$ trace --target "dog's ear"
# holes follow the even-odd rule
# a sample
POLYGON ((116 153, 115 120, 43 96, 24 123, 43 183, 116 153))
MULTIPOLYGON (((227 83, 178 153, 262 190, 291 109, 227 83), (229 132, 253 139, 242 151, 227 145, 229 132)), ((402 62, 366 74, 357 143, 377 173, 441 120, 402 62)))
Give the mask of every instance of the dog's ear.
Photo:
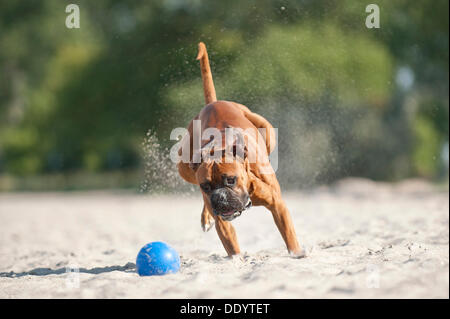
POLYGON ((231 162, 235 159, 245 160, 248 156, 248 150, 245 144, 238 143, 234 143, 228 147, 227 148, 222 150, 222 153, 225 158, 226 163, 227 162, 231 162))
POLYGON ((190 162, 189 165, 190 168, 195 172, 196 172, 201 163, 194 163, 190 162))
POLYGON ((248 158, 245 158, 244 161, 244 166, 247 173, 249 176, 251 169, 250 162, 248 158))
POLYGON ((238 157, 244 160, 248 157, 248 149, 246 144, 245 143, 244 134, 243 136, 242 130, 237 130, 236 136, 235 134, 232 146, 232 151, 233 157, 238 157))
POLYGON ((201 149, 199 150, 195 150, 193 151, 193 155, 190 162, 189 161, 189 166, 195 173, 201 164, 202 158, 202 151, 201 149))
POLYGON ((189 168, 193 170, 195 173, 200 166, 200 163, 189 163, 189 168))
POLYGON ((247 146, 243 143, 234 143, 232 147, 232 151, 233 157, 238 157, 244 160, 246 159, 248 155, 248 151, 247 146))
POLYGON ((227 127, 225 146, 223 150, 222 149, 222 154, 226 157, 226 161, 228 162, 238 158, 244 160, 248 157, 248 150, 244 140, 244 136, 241 129, 236 128, 232 127, 227 127))

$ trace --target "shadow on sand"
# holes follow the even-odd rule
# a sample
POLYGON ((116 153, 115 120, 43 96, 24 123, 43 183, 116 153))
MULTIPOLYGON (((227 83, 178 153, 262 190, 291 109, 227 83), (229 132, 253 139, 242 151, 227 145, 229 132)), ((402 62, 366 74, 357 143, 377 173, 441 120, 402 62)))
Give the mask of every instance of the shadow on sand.
MULTIPOLYGON (((65 273, 70 272, 69 268, 64 267, 56 269, 46 268, 37 268, 27 271, 17 273, 12 271, 8 272, 0 272, 0 277, 8 277, 12 278, 26 276, 30 275, 35 276, 41 276, 65 274, 65 273)), ((77 272, 81 273, 98 274, 110 272, 115 271, 130 272, 134 272, 136 268, 136 264, 130 262, 122 266, 118 266, 118 265, 102 267, 96 267, 89 269, 83 268, 79 268, 77 272)))

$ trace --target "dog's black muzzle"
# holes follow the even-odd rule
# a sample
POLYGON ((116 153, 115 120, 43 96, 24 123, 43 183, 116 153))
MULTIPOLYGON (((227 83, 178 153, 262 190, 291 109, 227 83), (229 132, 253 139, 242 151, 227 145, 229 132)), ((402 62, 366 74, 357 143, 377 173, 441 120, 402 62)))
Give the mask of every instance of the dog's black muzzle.
POLYGON ((227 221, 230 221, 242 214, 242 212, 250 208, 252 204, 248 194, 240 196, 230 189, 226 187, 222 187, 224 188, 219 188, 213 191, 210 196, 210 199, 214 214, 223 217, 221 218, 227 221))

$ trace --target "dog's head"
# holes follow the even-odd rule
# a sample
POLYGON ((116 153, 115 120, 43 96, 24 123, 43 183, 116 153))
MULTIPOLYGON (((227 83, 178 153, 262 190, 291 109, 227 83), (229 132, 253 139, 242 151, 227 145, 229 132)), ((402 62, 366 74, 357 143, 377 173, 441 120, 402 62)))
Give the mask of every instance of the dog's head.
POLYGON ((230 221, 239 216, 252 205, 248 189, 249 185, 248 174, 250 168, 248 160, 246 156, 246 148, 233 145, 229 154, 223 149, 219 150, 218 154, 220 154, 219 158, 214 159, 204 160, 200 163, 191 165, 191 167, 196 173, 196 177, 201 190, 205 197, 210 203, 214 214, 219 216, 226 221, 230 221))

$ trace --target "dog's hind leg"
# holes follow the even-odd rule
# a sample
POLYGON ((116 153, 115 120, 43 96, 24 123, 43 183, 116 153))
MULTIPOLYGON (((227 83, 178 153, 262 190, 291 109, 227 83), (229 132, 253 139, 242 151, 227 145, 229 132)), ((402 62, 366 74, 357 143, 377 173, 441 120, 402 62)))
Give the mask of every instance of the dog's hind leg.
POLYGON ((236 106, 241 110, 246 118, 254 125, 259 129, 264 129, 260 130, 265 142, 268 154, 270 154, 274 149, 276 145, 276 138, 275 131, 273 127, 267 119, 260 115, 251 111, 248 107, 238 103, 232 103, 236 106))

